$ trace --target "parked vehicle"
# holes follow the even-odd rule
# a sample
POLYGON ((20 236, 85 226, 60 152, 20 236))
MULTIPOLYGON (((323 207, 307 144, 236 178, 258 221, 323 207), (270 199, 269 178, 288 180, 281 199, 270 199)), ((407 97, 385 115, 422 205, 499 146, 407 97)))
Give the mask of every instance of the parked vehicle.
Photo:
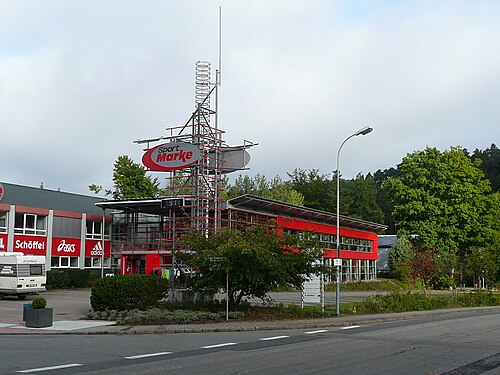
POLYGON ((46 277, 45 256, 25 255, 20 252, 0 252, 0 300, 6 295, 16 295, 20 300, 25 299, 28 295, 46 291, 46 277))

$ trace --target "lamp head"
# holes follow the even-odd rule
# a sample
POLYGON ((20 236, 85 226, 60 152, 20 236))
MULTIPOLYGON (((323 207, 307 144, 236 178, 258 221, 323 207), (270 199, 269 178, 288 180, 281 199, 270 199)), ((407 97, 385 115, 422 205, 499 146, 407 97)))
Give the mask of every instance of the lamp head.
POLYGON ((357 136, 361 135, 365 135, 373 131, 373 128, 368 126, 365 127, 357 131, 354 135, 357 136))

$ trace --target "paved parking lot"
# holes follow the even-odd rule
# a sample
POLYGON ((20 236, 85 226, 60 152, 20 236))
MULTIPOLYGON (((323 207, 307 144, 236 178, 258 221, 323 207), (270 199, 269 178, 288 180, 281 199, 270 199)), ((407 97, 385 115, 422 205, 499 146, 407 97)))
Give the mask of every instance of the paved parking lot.
MULTIPOLYGON (((49 291, 39 294, 47 299, 47 307, 54 308, 54 321, 67 320, 77 320, 83 318, 90 309, 90 289, 73 289, 69 290, 61 290, 49 291)), ((24 300, 20 300, 14 296, 7 296, 2 300, 0 300, 0 323, 22 323, 22 319, 23 305, 31 302, 36 295, 29 296, 24 300)))
POLYGON ((7 296, 2 300, 0 300, 0 333, 31 333, 36 331, 43 332, 69 331, 79 329, 105 325, 111 323, 98 321, 86 321, 82 320, 91 307, 90 304, 90 289, 74 289, 70 290, 61 290, 49 291, 39 294, 47 299, 47 307, 53 308, 53 317, 54 323, 52 327, 44 328, 25 328, 23 320, 23 305, 31 302, 37 295, 29 296, 24 300, 20 300, 14 296, 7 296))

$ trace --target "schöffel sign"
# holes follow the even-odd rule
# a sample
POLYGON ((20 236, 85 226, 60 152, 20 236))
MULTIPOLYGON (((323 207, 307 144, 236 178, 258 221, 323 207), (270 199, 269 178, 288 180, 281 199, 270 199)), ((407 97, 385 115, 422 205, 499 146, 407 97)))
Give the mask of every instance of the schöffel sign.
POLYGON ((143 155, 142 160, 143 164, 151 170, 156 171, 171 171, 183 169, 192 165, 200 158, 200 151, 198 147, 190 143, 176 142, 162 144, 150 149, 143 155))

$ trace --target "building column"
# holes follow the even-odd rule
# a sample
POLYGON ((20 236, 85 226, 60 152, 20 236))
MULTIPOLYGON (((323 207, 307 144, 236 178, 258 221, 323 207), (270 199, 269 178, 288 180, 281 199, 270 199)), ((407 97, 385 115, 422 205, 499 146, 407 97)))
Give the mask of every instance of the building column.
POLYGON ((81 242, 80 247, 79 266, 80 270, 85 268, 85 256, 86 228, 86 213, 82 213, 81 226, 81 236, 80 240, 81 242))
POLYGON ((14 237, 15 217, 15 205, 10 205, 10 209, 8 215, 8 225, 7 248, 7 252, 13 252, 14 246, 14 237))
POLYGON ((52 247, 53 227, 54 215, 54 211, 51 209, 47 218, 47 239, 46 260, 46 269, 48 272, 51 268, 52 247))

